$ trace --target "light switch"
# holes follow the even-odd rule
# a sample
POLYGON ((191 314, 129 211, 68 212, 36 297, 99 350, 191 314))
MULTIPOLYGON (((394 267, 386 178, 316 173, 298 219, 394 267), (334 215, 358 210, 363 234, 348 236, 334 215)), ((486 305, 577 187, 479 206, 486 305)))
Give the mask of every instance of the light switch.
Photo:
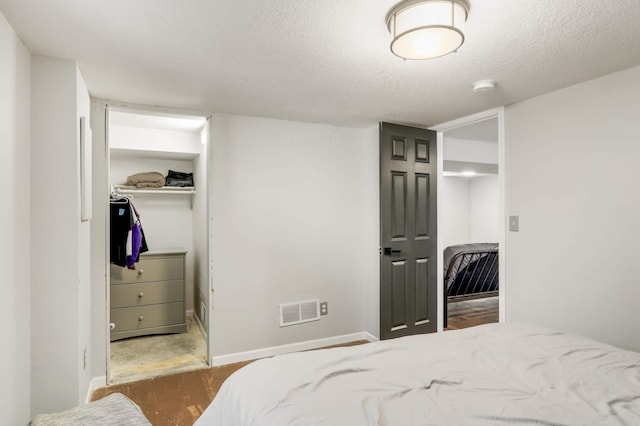
POLYGON ((509 231, 514 232, 518 232, 519 230, 519 216, 509 216, 509 231))

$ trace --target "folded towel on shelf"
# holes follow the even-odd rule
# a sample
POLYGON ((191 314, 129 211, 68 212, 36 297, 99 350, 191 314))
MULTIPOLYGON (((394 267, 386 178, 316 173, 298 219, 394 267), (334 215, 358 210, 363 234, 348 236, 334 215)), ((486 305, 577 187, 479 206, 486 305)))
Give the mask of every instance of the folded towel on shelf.
POLYGON ((164 186, 163 183, 153 182, 140 182, 135 185, 138 188, 161 188, 164 186))
POLYGON ((126 185, 135 186, 139 188, 159 188, 164 186, 165 180, 164 176, 158 172, 146 172, 142 173, 138 173, 127 177, 126 185))
POLYGON ((164 183, 166 186, 179 187, 194 187, 193 173, 187 172, 183 172, 168 170, 168 173, 164 183))

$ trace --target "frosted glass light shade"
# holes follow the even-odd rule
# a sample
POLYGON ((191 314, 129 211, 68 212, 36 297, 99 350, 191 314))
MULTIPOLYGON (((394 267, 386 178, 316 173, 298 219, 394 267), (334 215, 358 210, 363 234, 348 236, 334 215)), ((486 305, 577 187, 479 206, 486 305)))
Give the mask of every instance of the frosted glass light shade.
POLYGON ((428 59, 442 56, 457 50, 464 42, 463 26, 466 21, 469 8, 468 0, 405 0, 394 7, 387 15, 386 20, 388 28, 393 37, 391 44, 391 51, 397 56, 407 59, 428 59))

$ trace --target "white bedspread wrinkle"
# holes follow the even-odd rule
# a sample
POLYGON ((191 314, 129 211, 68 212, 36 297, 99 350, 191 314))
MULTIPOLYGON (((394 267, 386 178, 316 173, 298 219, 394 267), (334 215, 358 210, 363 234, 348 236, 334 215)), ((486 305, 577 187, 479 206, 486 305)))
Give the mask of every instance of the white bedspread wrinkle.
POLYGON ((257 361, 237 371, 225 382, 214 400, 195 425, 226 426, 354 426, 384 425, 395 426, 430 425, 473 426, 508 425, 564 426, 640 425, 640 354, 623 350, 575 335, 523 324, 493 324, 437 334, 412 336, 355 346, 288 354, 257 361))

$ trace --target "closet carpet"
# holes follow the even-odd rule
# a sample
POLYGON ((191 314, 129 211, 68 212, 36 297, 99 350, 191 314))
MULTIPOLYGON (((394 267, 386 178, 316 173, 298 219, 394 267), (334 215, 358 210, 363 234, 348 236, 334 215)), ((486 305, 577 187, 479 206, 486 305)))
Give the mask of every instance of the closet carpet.
POLYGON ((110 360, 111 374, 111 383, 115 384, 146 379, 152 377, 199 369, 207 366, 207 357, 206 342, 198 326, 192 317, 187 317, 187 333, 148 336, 132 338, 111 342, 110 347, 111 356, 110 360))

